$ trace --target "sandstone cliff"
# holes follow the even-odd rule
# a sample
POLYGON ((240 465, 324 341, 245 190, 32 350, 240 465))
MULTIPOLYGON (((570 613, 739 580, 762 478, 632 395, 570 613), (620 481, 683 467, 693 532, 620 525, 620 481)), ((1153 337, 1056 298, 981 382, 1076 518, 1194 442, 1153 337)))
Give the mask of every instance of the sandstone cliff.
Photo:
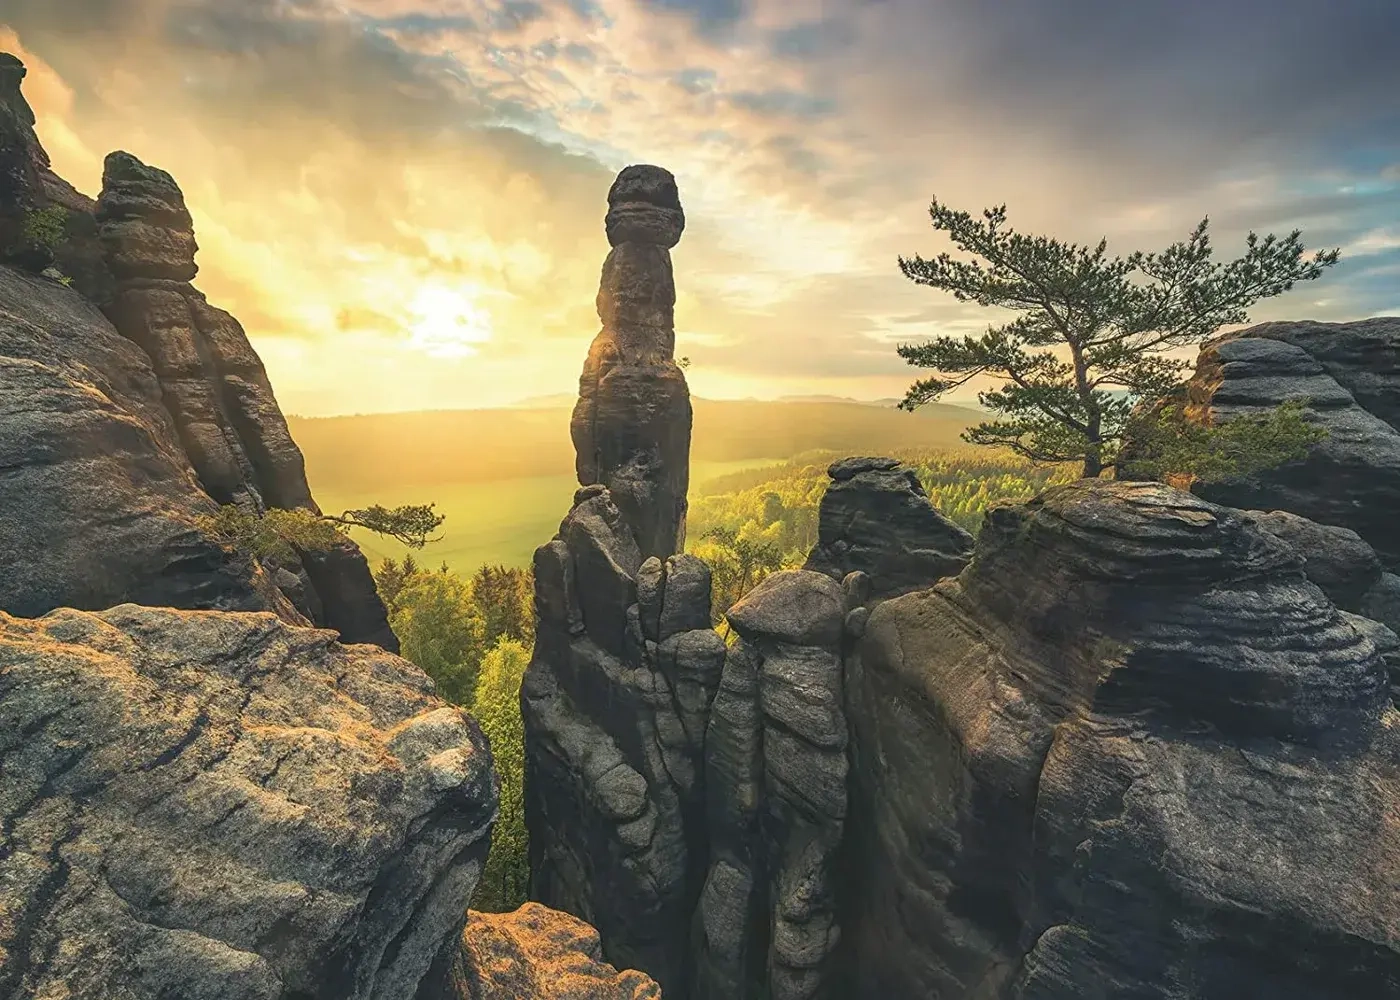
POLYGON ((445 990, 465 920, 465 907, 486 854, 496 794, 488 749, 476 723, 434 697, 431 681, 410 663, 367 645, 342 647, 332 632, 291 627, 273 615, 180 611, 123 605, 97 614, 63 609, 34 620, 0 615, 0 919, 0 994, 6 997, 255 998, 414 998, 445 990))
POLYGON ((120 152, 107 157, 100 199, 91 203, 54 176, 33 130, 33 115, 18 88, 24 69, 7 55, 0 62, 0 246, 33 210, 60 205, 68 220, 53 263, 75 277, 72 289, 27 269, 0 265, 0 418, 7 475, 0 485, 0 508, 19 514, 0 519, 0 563, 16 567, 0 580, 0 609, 31 616, 62 606, 96 610, 127 601, 189 608, 262 609, 336 628, 345 640, 398 648, 364 559, 351 542, 268 572, 219 546, 199 532, 193 517, 230 502, 260 512, 270 507, 315 509, 299 450, 291 438, 262 365, 234 317, 211 306, 194 287, 196 242, 182 194, 170 176, 120 152), (70 267, 95 258, 84 281, 70 267))

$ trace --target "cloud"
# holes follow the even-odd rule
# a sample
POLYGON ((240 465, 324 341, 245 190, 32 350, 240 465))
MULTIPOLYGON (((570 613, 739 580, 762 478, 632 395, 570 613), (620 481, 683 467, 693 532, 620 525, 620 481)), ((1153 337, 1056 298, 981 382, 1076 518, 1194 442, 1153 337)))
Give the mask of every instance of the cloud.
POLYGON ((1089 242, 1107 234, 1112 250, 1161 249, 1209 212, 1220 253, 1238 252, 1244 233, 1304 228, 1309 246, 1343 246, 1343 262, 1321 283, 1260 307, 1259 318, 1303 314, 1345 319, 1394 304, 1391 237, 1400 227, 1400 21, 1372 0, 1137 0, 1002 0, 239 0, 6 0, 4 19, 68 98, 38 100, 46 141, 82 188, 95 188, 96 151, 122 146, 172 171, 185 187, 199 227, 203 288, 245 319, 282 392, 306 412, 338 395, 361 407, 413 398, 384 380, 419 380, 425 405, 459 405, 570 389, 595 324, 592 301, 603 254, 602 203, 613 172, 629 162, 661 162, 677 174, 690 225, 676 256, 681 335, 693 337, 694 379, 711 395, 808 379, 898 391, 909 375, 891 344, 939 332, 975 332, 991 317, 902 279, 894 258, 943 248, 925 215, 930 196, 970 209, 1007 201, 1015 227, 1089 242), (423 289, 469 288, 492 330, 473 357, 419 364, 411 345, 427 343, 412 306, 423 289), (346 359, 350 345, 375 374, 357 373, 346 359))

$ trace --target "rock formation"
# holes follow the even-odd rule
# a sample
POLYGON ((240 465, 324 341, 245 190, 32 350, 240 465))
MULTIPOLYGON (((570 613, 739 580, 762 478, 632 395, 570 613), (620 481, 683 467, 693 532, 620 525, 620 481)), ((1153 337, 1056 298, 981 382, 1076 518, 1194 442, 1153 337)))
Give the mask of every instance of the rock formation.
POLYGON ((684 375, 674 361, 674 319, 675 287, 669 250, 678 243, 685 225, 674 176, 657 166, 637 165, 622 170, 609 192, 606 231, 612 249, 604 263, 596 305, 603 327, 591 345, 580 381, 580 395, 571 423, 580 484, 606 486, 635 533, 642 556, 664 558, 684 548, 692 410, 684 375))
MULTIPOLYGON (((183 447, 205 492, 220 504, 236 503, 256 510, 304 508, 319 513, 306 479, 302 454, 290 435, 264 369, 240 324, 229 314, 211 306, 190 283, 197 271, 192 223, 181 192, 168 173, 148 167, 127 153, 111 153, 105 162, 103 190, 97 204, 99 232, 116 285, 114 296, 106 311, 118 331, 142 347, 150 358, 183 447)), ((283 567, 300 578, 301 591, 315 596, 302 607, 307 616, 337 629, 347 642, 373 642, 393 651, 398 649, 364 557, 351 542, 330 551, 304 554, 299 565, 283 567)))
POLYGON ((1307 398, 1309 418, 1329 432, 1305 460, 1254 475, 1198 486, 1195 491, 1207 499, 1239 508, 1287 511, 1323 524, 1352 529, 1377 551, 1387 572, 1400 570, 1400 528, 1392 512, 1400 508, 1400 389, 1400 318, 1382 318, 1347 324, 1267 323, 1220 338, 1204 346, 1188 388, 1188 413, 1201 420, 1219 421, 1272 407, 1288 399, 1307 398))
POLYGON ((512 914, 470 913, 460 952, 454 964, 451 1000, 661 1000, 660 988, 648 977, 638 971, 618 971, 604 962, 596 930, 581 921, 535 903, 528 903, 512 914))
POLYGON ((0 609, 22 616, 38 616, 63 605, 97 611, 128 600, 150 605, 233 610, 278 610, 291 620, 302 620, 253 561, 221 547, 196 526, 195 515, 212 513, 215 505, 200 488, 181 445, 149 359, 135 343, 119 335, 91 302, 56 283, 0 266, 0 468, 0 588, 0 609))
POLYGON ((1400 895, 1393 875, 1400 851, 1397 723, 1388 705, 1385 669, 1372 637, 1305 578, 1297 552, 1243 515, 1158 484, 1083 481, 989 513, 971 563, 957 579, 879 604, 846 664, 852 747, 851 896, 846 929, 853 996, 1014 998, 1282 996, 1320 998, 1388 995, 1400 986, 1400 895))
POLYGON ((470 896, 485 857, 496 798, 489 751, 474 721, 435 698, 431 681, 408 662, 369 646, 341 646, 332 632, 292 627, 270 614, 187 612, 124 605, 95 614, 64 609, 30 621, 0 614, 0 912, 0 995, 244 1000, 301 998, 403 1000, 445 995, 470 896))
POLYGON ((804 568, 826 574, 839 581, 852 572, 861 571, 873 582, 876 597, 888 597, 927 587, 943 577, 957 574, 965 566, 972 547, 972 536, 934 509, 915 473, 889 458, 848 458, 832 464, 828 471, 833 482, 822 497, 819 514, 819 541, 810 554, 804 568))
POLYGON ((709 723, 706 759, 710 868, 694 925, 697 952, 691 996, 715 1000, 764 996, 774 1000, 803 1000, 831 996, 833 952, 840 939, 836 908, 838 858, 847 812, 847 737, 842 678, 841 643, 846 602, 841 585, 823 574, 803 570, 771 574, 728 612, 727 620, 741 638, 729 651, 709 723))
POLYGON ((211 306, 189 282, 197 272, 192 222, 174 179, 122 152, 107 157, 102 196, 94 204, 55 176, 33 130, 33 115, 18 88, 24 69, 12 56, 0 55, 0 248, 34 210, 59 206, 68 218, 54 264, 74 277, 73 287, 0 263, 0 419, 7 476, 0 484, 0 506, 23 515, 0 518, 0 560, 15 569, 0 579, 0 610, 33 616, 64 605, 94 611, 127 601, 190 608, 276 610, 291 622, 310 621, 336 628, 345 640, 398 648, 362 554, 350 543, 265 572, 247 559, 225 551, 196 527, 195 515, 212 513, 215 504, 237 503, 260 513, 270 507, 315 509, 299 450, 291 439, 261 363, 234 317, 211 306))
POLYGON ((604 326, 589 351, 572 424, 581 487, 557 537, 535 553, 537 636, 522 692, 527 751, 526 816, 531 833, 532 897, 597 926, 607 958, 617 967, 645 970, 669 993, 681 996, 690 973, 690 920, 705 875, 703 753, 707 715, 724 664, 724 642, 710 627, 710 573, 699 559, 677 554, 684 540, 691 410, 684 377, 674 362, 674 287, 669 254, 685 224, 673 177, 658 167, 634 166, 623 169, 610 190, 606 229, 613 248, 604 266, 597 307, 604 326))
POLYGON ((15 56, 0 51, 0 263, 9 263, 36 273, 50 268, 71 280, 73 285, 94 301, 104 302, 110 292, 110 279, 96 234, 93 200, 81 194, 52 170, 50 160, 35 132, 35 114, 20 90, 27 71, 15 56), (56 211, 63 230, 55 245, 45 245, 26 234, 26 222, 33 214, 47 210, 56 211))

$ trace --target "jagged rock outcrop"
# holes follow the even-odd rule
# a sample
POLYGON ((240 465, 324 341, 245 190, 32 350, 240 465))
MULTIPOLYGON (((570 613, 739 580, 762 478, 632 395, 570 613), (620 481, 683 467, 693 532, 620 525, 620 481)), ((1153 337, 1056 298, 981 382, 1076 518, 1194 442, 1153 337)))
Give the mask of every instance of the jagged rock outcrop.
POLYGON ((315 509, 299 450, 291 439, 262 365, 237 320, 212 306, 189 283, 197 271, 191 219, 173 179, 121 152, 108 157, 100 201, 87 200, 55 175, 33 129, 34 117, 19 88, 25 70, 14 57, 0 53, 0 251, 34 211, 58 207, 68 214, 55 263, 73 277, 72 289, 27 269, 0 265, 0 448, 7 473, 0 486, 0 566, 0 610, 34 616, 64 605, 96 611, 125 601, 178 607, 276 611, 289 621, 329 625, 348 640, 398 649, 362 554, 352 543, 264 569, 222 548, 195 523, 221 503, 238 503, 259 513, 270 507, 315 509))
POLYGON ((505 914, 470 913, 461 948, 453 967, 451 1000, 661 1000, 662 995, 657 983, 638 971, 619 971, 605 963, 596 930, 576 918, 534 903, 527 903, 517 911, 505 914))
POLYGON ((521 691, 526 734, 526 820, 531 833, 532 898, 584 919, 599 930, 605 954, 616 967, 646 970, 669 995, 683 996, 690 974, 690 921, 705 874, 703 752, 708 712, 724 665, 725 643, 710 627, 710 572, 701 560, 678 554, 684 542, 691 409, 684 376, 674 362, 674 285, 669 254, 685 226, 673 176, 656 166, 623 169, 610 190, 606 229, 613 248, 604 266, 597 307, 604 326, 591 346, 571 427, 581 488, 555 539, 537 550, 534 561, 537 628, 534 654, 521 691))
POLYGON ((215 510, 190 469, 148 358, 136 344, 119 335, 91 302, 57 283, 0 266, 0 469, 0 610, 33 617, 63 606, 97 610, 128 601, 151 605, 232 610, 275 610, 296 622, 300 616, 254 562, 224 548, 200 529, 195 517, 215 510))
POLYGON ((838 460, 827 471, 833 482, 822 497, 819 514, 819 540, 803 568, 825 574, 839 581, 852 572, 862 572, 871 580, 875 597, 888 597, 928 587, 943 577, 958 574, 966 564, 972 548, 972 536, 933 507, 915 472, 900 465, 896 459, 863 457, 838 460))
POLYGON ((666 557, 684 548, 692 409, 684 375, 674 360, 674 320, 675 286, 670 254, 684 230, 684 216, 673 175, 658 166, 634 165, 621 171, 609 192, 606 231, 612 249, 603 266, 596 307, 603 326, 591 346, 580 380, 580 396, 570 423, 580 484, 606 486, 634 531, 642 556, 666 557))
POLYGON ((110 294, 111 278, 107 272, 93 217, 95 203, 53 172, 50 160, 35 132, 35 114, 20 90, 27 71, 17 56, 0 51, 0 263, 9 263, 37 274, 51 268, 56 275, 67 278, 88 297, 101 303, 110 294), (27 231, 26 221, 47 210, 58 213, 53 222, 63 227, 52 246, 27 231))
POLYGON ((695 920, 696 957, 694 979, 688 996, 706 1000, 765 998, 772 1000, 809 1000, 833 995, 833 954, 841 935, 837 914, 838 855, 847 813, 847 726, 844 709, 841 648, 846 602, 841 585, 826 575, 803 570, 771 574, 728 612, 727 620, 741 638, 729 651, 711 716, 706 751, 710 868, 695 920))
POLYGON ((432 682, 412 664, 369 646, 342 646, 331 631, 291 627, 273 615, 178 611, 125 605, 95 614, 65 609, 29 621, 0 614, 0 948, 0 995, 122 998, 392 1000, 447 996, 470 896, 484 860, 497 797, 488 749, 476 723, 434 697, 432 682))
MULTIPOLYGON (((303 508, 319 512, 306 481, 302 454, 292 439, 262 364, 240 324, 229 314, 212 306, 190 283, 197 271, 192 222, 180 190, 168 173, 145 165, 127 153, 108 155, 97 210, 100 236, 117 286, 106 311, 117 330, 148 353, 184 450, 205 492, 220 504, 236 503, 255 510, 303 508)), ((315 596, 302 605, 320 623, 336 628, 347 642, 372 642, 394 651, 398 648, 362 553, 348 542, 330 551, 304 554, 299 564, 283 567, 300 579, 300 589, 315 596)))
POLYGON ((1196 485, 1194 491, 1211 501, 1239 508, 1286 511, 1323 524, 1352 529, 1377 551, 1387 572, 1400 570, 1400 528, 1392 512, 1400 508, 1400 426, 1393 422, 1400 418, 1400 319, 1383 318, 1351 323, 1267 323, 1219 338, 1204 346, 1187 389, 1187 414, 1198 420, 1219 421, 1273 407, 1286 400, 1307 397, 1309 419, 1329 432, 1327 438, 1313 447, 1306 459, 1249 476, 1196 485))
POLYGON ((643 559, 629 523, 604 487, 583 487, 556 538, 535 553, 537 632, 533 658, 522 684, 522 708, 526 737, 526 820, 530 833, 532 898, 586 920, 600 931, 606 956, 616 967, 645 970, 665 990, 683 996, 689 973, 689 923, 704 874, 702 758, 705 719, 724 664, 725 643, 709 626, 710 581, 708 567, 689 556, 643 559))
POLYGON ((852 774, 847 843, 852 894, 843 922, 854 996, 980 996, 988 1000, 1104 996, 1181 998, 1385 996, 1400 989, 1400 833, 1392 819, 1400 805, 1400 746, 1373 624, 1341 612, 1303 574, 1300 556, 1248 517, 1158 484, 1083 481, 989 513, 971 563, 958 578, 877 605, 846 664, 847 708, 852 727, 852 774))

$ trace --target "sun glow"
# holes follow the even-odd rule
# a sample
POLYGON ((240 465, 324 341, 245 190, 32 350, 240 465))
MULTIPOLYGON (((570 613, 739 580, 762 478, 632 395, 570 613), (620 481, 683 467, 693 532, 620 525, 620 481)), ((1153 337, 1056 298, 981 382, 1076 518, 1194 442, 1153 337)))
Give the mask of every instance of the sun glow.
POLYGON ((441 286, 428 286, 420 290, 408 307, 413 320, 409 325, 409 347, 437 358, 461 358, 476 355, 476 345, 489 341, 492 333, 491 318, 487 311, 465 291, 441 286))

